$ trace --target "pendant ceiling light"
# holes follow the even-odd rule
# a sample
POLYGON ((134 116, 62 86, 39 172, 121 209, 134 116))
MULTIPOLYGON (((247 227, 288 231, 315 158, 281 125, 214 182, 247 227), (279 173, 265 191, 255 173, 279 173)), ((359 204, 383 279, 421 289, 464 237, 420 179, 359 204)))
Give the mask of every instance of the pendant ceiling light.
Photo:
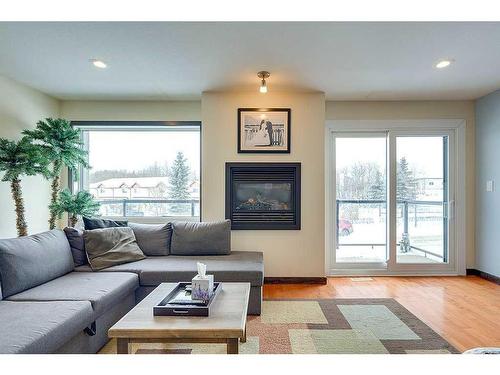
POLYGON ((261 71, 257 73, 257 75, 261 80, 261 84, 259 90, 262 93, 267 93, 268 89, 267 86, 266 79, 270 77, 270 73, 266 71, 261 71))

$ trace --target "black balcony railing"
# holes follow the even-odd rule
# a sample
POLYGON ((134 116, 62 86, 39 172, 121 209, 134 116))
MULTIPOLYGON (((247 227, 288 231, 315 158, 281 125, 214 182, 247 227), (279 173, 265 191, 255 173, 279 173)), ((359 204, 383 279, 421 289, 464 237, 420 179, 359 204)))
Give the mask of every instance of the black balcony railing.
MULTIPOLYGON (((397 200, 397 207, 403 222, 403 237, 409 237, 409 232, 410 212, 409 208, 413 206, 413 215, 411 219, 415 227, 419 221, 438 220, 446 220, 445 214, 445 203, 438 201, 423 201, 397 200), (441 207, 441 210, 425 213, 426 215, 418 216, 418 206, 434 206, 441 207)), ((350 220, 350 217, 345 217, 340 214, 343 205, 361 205, 378 207, 380 216, 386 209, 387 200, 363 200, 341 199, 336 199, 336 242, 337 246, 386 246, 386 243, 340 243, 339 239, 340 225, 340 220, 350 220)), ((438 254, 422 248, 414 246, 410 244, 408 249, 423 253, 426 258, 428 255, 439 258, 446 262, 446 251, 443 251, 443 254, 438 254)), ((358 222, 363 222, 363 218, 358 218, 358 222)))
POLYGON ((194 217, 199 216, 199 199, 189 199, 185 200, 173 199, 95 199, 101 204, 101 214, 105 216, 137 217, 146 216, 175 216, 194 217))

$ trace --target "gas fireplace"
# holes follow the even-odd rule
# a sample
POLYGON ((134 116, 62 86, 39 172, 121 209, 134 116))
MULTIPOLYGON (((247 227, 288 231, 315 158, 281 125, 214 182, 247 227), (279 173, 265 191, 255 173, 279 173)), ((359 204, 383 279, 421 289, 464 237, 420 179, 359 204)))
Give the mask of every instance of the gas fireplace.
POLYGON ((226 218, 231 220, 232 229, 287 229, 300 230, 300 163, 226 163, 226 218))

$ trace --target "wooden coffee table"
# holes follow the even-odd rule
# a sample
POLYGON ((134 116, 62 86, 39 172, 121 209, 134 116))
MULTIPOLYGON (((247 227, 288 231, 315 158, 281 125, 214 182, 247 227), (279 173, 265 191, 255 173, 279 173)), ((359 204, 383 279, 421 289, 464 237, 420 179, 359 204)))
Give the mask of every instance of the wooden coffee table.
POLYGON ((239 340, 246 342, 246 319, 250 288, 250 283, 222 283, 222 289, 213 303, 209 317, 167 316, 153 316, 153 306, 160 302, 177 284, 173 283, 162 283, 143 300, 108 330, 108 337, 117 339, 117 354, 129 354, 129 343, 227 343, 227 354, 238 354, 238 348, 239 340))

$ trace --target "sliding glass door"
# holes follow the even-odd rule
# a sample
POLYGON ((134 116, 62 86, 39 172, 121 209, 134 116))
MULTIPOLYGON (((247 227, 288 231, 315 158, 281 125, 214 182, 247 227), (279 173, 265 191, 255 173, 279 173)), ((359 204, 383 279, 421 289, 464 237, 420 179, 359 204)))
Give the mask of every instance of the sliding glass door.
POLYGON ((348 134, 338 135, 335 140, 336 207, 335 228, 336 245, 335 258, 337 263, 385 263, 387 259, 387 246, 386 235, 387 229, 386 188, 387 138, 386 133, 376 134, 348 134))
POLYGON ((452 180, 454 143, 453 133, 445 131, 421 131, 417 132, 388 130, 380 133, 356 132, 332 132, 332 149, 330 154, 333 176, 330 195, 336 199, 331 205, 333 211, 329 235, 333 238, 331 259, 335 269, 376 269, 391 272, 429 270, 436 269, 436 265, 446 266, 450 263, 451 233, 453 229, 452 209, 454 192, 452 180))
POLYGON ((396 262, 401 263, 446 263, 448 259, 448 203, 449 190, 448 183, 448 136, 396 136, 396 169, 397 229, 397 245, 396 262))

